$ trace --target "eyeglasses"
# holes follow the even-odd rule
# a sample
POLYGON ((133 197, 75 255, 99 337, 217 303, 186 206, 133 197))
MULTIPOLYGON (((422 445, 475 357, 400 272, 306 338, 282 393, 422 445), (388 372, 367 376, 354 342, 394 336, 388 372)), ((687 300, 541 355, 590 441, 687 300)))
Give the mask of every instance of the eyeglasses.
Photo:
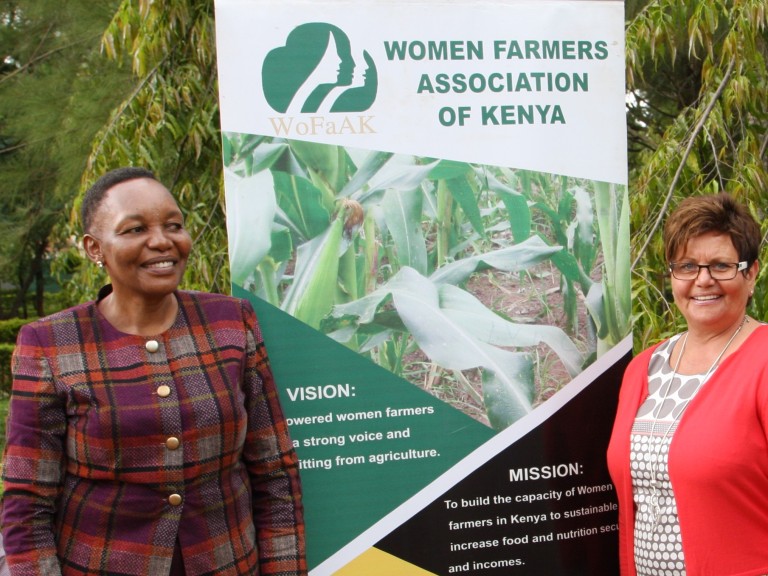
POLYGON ((710 276, 715 280, 730 280, 736 277, 737 272, 745 270, 749 267, 747 260, 736 263, 717 262, 705 265, 697 264, 692 262, 670 263, 669 270, 674 277, 679 280, 693 280, 697 278, 702 268, 706 268, 710 276))

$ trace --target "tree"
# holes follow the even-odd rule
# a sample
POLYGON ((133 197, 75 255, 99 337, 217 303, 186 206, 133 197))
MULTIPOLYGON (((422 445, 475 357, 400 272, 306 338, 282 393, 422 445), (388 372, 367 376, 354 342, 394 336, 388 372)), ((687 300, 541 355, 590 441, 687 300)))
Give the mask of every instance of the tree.
MULTIPOLYGON (((83 178, 82 190, 109 169, 126 165, 138 165, 150 168, 177 198, 195 243, 185 279, 188 288, 229 292, 229 270, 228 266, 216 76, 213 5, 211 1, 169 0, 161 3, 146 1, 121 3, 105 32, 103 42, 105 52, 116 66, 130 61, 135 87, 115 110, 94 141, 83 178)), ((87 263, 81 263, 75 272, 76 282, 70 283, 69 292, 74 300, 91 299, 104 280, 103 274, 87 263)), ((62 236, 79 235, 78 198, 69 223, 62 229, 62 236)), ((82 256, 75 247, 60 256, 59 263, 82 261, 82 256)))
POLYGON ((115 103, 115 94, 128 87, 125 78, 106 68, 99 54, 99 39, 115 8, 117 2, 74 0, 64 3, 47 0, 4 1, 0 7, 0 168, 4 191, 0 197, 0 232, 4 240, 0 248, 0 280, 7 286, 13 286, 11 299, 0 308, 0 316, 27 315, 27 294, 34 285, 34 310, 39 315, 44 313, 44 293, 47 265, 54 247, 51 233, 78 186, 89 143, 115 103))
MULTIPOLYGON (((635 343, 637 350, 682 328, 682 320, 669 303, 660 228, 664 217, 681 197, 727 191, 746 204, 768 232, 765 220, 768 173, 768 67, 768 35, 766 28, 768 14, 764 0, 706 0, 699 2, 680 2, 673 0, 656 0, 642 4, 629 2, 627 32, 627 84, 631 97, 628 112, 633 239, 633 292, 635 304, 635 343)), ((768 310, 768 290, 765 285, 765 268, 759 277, 752 312, 764 319, 768 310)))
MULTIPOLYGON (((675 201, 688 195, 727 190, 749 205, 759 220, 763 221, 768 135, 768 73, 766 69, 766 12, 764 0, 704 0, 696 3, 671 0, 627 0, 627 48, 628 122, 633 233, 633 277, 637 346, 644 346, 678 329, 682 322, 668 303, 659 225, 675 201)), ((119 105, 93 145, 82 187, 110 168, 129 163, 151 167, 179 199, 194 235, 196 256, 191 262, 186 282, 192 287, 222 291, 229 289, 216 87, 212 2, 195 0, 170 0, 161 4, 145 0, 121 3, 104 37, 104 48, 116 65, 130 60, 136 89, 119 105)), ((79 267, 72 291, 75 298, 91 297, 103 278, 90 266, 79 267)), ((754 302, 755 313, 763 318, 768 307, 768 291, 760 281, 754 302)), ((62 236, 72 235, 78 227, 74 215, 62 236)), ((69 264, 81 257, 74 249, 62 260, 69 264)))

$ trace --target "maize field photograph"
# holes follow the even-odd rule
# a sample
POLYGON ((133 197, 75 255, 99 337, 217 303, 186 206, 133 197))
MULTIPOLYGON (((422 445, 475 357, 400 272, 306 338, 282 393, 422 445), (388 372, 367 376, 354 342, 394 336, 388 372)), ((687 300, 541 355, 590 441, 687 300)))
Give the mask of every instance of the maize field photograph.
POLYGON ((504 167, 483 165, 239 133, 223 133, 224 175, 232 282, 495 430, 506 428, 555 393, 630 332, 631 321, 628 200, 626 186, 504 167))

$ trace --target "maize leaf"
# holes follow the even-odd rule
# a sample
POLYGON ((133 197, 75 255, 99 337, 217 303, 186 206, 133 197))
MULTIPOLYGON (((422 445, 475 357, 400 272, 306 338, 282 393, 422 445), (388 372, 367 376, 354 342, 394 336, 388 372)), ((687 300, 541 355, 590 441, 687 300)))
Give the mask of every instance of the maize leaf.
POLYGON ((274 183, 270 171, 263 171, 244 179, 228 169, 224 173, 225 187, 225 198, 227 211, 232 214, 237 214, 237 218, 227 218, 227 228, 232 282, 242 286, 264 256, 269 252, 271 245, 271 225, 276 209, 274 183))
POLYGON ((340 253, 344 226, 345 210, 341 210, 325 232, 300 246, 297 252, 296 267, 292 283, 281 308, 314 328, 319 328, 322 318, 330 312, 335 302, 337 291, 340 253))

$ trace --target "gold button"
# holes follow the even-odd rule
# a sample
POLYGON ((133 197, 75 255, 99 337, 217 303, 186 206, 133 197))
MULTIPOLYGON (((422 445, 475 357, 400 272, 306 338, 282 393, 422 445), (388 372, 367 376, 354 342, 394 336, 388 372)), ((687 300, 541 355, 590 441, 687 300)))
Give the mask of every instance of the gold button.
POLYGON ((157 388, 157 392, 158 396, 164 398, 170 395, 171 391, 170 387, 166 385, 162 385, 157 388))
POLYGON ((159 345, 158 341, 154 340, 149 340, 145 343, 145 347, 148 352, 153 353, 158 351, 159 347, 159 345))
POLYGON ((178 494, 171 494, 168 499, 168 503, 173 506, 177 506, 181 504, 182 502, 182 496, 178 494))
POLYGON ((166 447, 171 450, 176 450, 180 445, 180 441, 178 438, 174 437, 169 437, 166 441, 166 447))

